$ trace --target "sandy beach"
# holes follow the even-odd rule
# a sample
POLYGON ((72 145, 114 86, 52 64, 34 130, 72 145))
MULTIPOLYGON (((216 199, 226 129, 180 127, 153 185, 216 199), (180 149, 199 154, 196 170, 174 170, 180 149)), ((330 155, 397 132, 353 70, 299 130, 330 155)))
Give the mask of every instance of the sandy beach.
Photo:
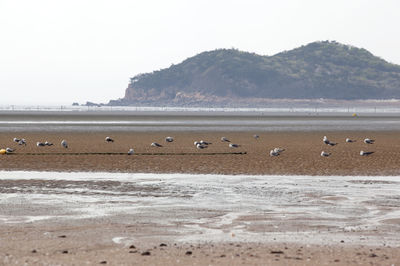
MULTIPOLYGON (((372 176, 400 175, 399 137, 397 131, 369 132, 342 131, 322 132, 166 132, 96 132, 92 133, 78 132, 7 132, 0 135, 1 146, 17 149, 13 154, 0 156, 1 170, 84 172, 220 174, 247 175, 278 175, 341 176, 351 175, 372 176), (212 142, 207 149, 199 150, 192 143, 201 140, 212 142), (269 157, 269 151, 276 147, 286 148, 279 157, 269 157), (19 146, 11 140, 15 137, 27 139, 27 146, 19 146), (227 143, 220 140, 222 136, 239 145, 237 149, 229 148, 227 143), (48 141, 55 144, 49 147, 36 147, 36 141, 48 141), (324 135, 338 145, 331 147, 321 142, 324 135), (375 144, 367 145, 362 140, 367 137, 376 140, 375 144), (67 150, 60 146, 61 139, 67 139, 69 146, 67 150), (375 152, 369 156, 359 156, 360 150, 375 152), (165 136, 174 136, 174 143, 165 143, 165 136), (320 157, 322 149, 333 154, 328 157, 320 157), (116 141, 107 144, 104 140, 107 135, 116 141), (159 148, 149 146, 154 141, 164 146, 159 148), (126 155, 130 147, 135 149, 135 155, 126 155), (344 143, 347 137, 357 141, 353 143, 344 143), (259 134, 259 139, 254 139, 253 134, 259 134)), ((93 265, 97 264, 118 265, 364 265, 396 265, 400 260, 399 246, 386 243, 381 230, 388 234, 400 225, 398 219, 387 219, 389 226, 350 234, 361 239, 358 243, 345 237, 329 237, 318 242, 306 240, 309 231, 316 235, 333 229, 328 226, 316 226, 311 218, 309 227, 306 217, 299 223, 294 218, 289 227, 279 227, 280 234, 293 231, 304 232, 304 236, 296 241, 287 241, 269 236, 261 242, 242 241, 227 225, 222 224, 221 231, 226 233, 226 241, 203 241, 192 240, 176 242, 169 227, 156 222, 155 218, 119 215, 82 219, 59 218, 52 220, 18 222, 6 220, 7 213, 17 217, 31 211, 35 215, 43 208, 30 202, 17 204, 1 203, 3 223, 0 230, 0 264, 33 265, 93 265), (378 242, 371 239, 383 239, 378 242)), ((63 181, 51 182, 39 179, 30 181, 1 180, 4 195, 37 195, 33 188, 44 187, 55 190, 49 194, 49 198, 66 192, 58 191, 71 186, 63 181)), ((244 224, 248 223, 250 230, 266 230, 256 225, 268 216, 256 214, 242 219, 244 224)), ((201 220, 207 217, 222 217, 226 214, 203 209, 197 218, 201 220)), ((339 195, 324 195, 324 199, 334 203, 344 199, 339 195)), ((97 183, 93 189, 104 189, 123 184, 97 183)), ((183 209, 179 215, 187 215, 196 220, 196 216, 189 210, 183 209)), ((286 219, 274 217, 271 226, 277 225, 286 219)), ((378 212, 385 213, 390 208, 394 210, 395 206, 385 205, 378 212)), ((58 213, 53 207, 42 212, 58 213)), ((86 182, 78 183, 78 187, 86 187, 86 182)), ((187 225, 184 219, 178 227, 187 225)), ((208 226, 213 227, 213 222, 207 222, 208 226)), ((321 200, 317 196, 315 205, 321 200)), ((316 196, 306 194, 310 199, 316 196)), ((138 191, 146 192, 138 187, 138 191)))

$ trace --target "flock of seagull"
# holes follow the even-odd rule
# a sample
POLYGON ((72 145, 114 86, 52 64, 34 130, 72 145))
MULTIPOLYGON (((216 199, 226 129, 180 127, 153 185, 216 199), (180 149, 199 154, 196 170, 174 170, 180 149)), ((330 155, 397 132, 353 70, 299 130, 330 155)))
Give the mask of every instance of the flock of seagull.
MULTIPOLYGON (((208 148, 208 146, 213 143, 202 140, 194 142, 195 147, 200 150, 208 148)), ((268 154, 271 156, 278 156, 286 150, 283 148, 277 147, 269 151, 271 152, 268 154)), ((237 148, 241 146, 238 144, 232 143, 229 139, 225 137, 221 137, 220 141, 228 143, 228 148, 237 148)), ((323 143, 329 146, 336 146, 338 143, 328 140, 327 136, 323 136, 323 143)), ((53 143, 47 141, 41 142, 40 141, 36 143, 37 147, 53 146, 53 143)), ((14 138, 13 141, 20 145, 27 145, 26 139, 22 138, 14 138)), ((0 153, 6 154, 11 153, 15 151, 15 149, 7 147, 6 149, 1 149, 0 153)), ((375 153, 371 151, 368 152, 361 150, 360 153, 361 156, 367 156, 375 153)), ((375 140, 367 138, 365 138, 363 142, 366 144, 374 144, 375 140)), ((152 142, 149 146, 156 147, 163 147, 163 145, 156 142, 152 142)), ((168 144, 174 141, 173 137, 168 136, 164 139, 168 144)), ((68 144, 66 140, 62 140, 60 145, 64 148, 68 148, 68 144)), ((328 152, 322 151, 320 155, 323 157, 327 157, 332 154, 328 152)), ((111 143, 115 140, 108 136, 104 139, 107 143, 111 143)), ((346 137, 345 143, 353 143, 357 141, 346 137)), ((133 148, 129 148, 128 155, 132 155, 135 153, 133 148)), ((254 134, 254 139, 258 140, 259 136, 254 134)))
MULTIPOLYGON (((337 145, 337 143, 329 141, 327 137, 325 135, 323 138, 323 143, 327 144, 325 145, 333 146, 337 145)), ((367 138, 365 138, 363 142, 366 144, 374 144, 375 140, 367 138)), ((372 154, 375 153, 371 151, 367 152, 361 150, 360 153, 361 156, 367 156, 372 154)), ((331 153, 323 151, 322 151, 320 155, 323 157, 327 157, 331 155, 331 153)), ((349 138, 346 138, 345 142, 348 143, 353 143, 357 141, 349 138)))

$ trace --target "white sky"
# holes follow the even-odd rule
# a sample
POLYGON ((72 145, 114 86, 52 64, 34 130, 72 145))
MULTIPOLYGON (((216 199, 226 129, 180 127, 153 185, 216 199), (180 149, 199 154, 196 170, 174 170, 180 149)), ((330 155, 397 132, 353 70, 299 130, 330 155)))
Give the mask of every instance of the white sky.
POLYGON ((134 75, 168 67, 203 51, 219 48, 235 48, 264 55, 271 55, 319 40, 333 40, 364 48, 390 62, 400 64, 400 1, 390 0, 378 1, 356 0, 296 0, 266 1, 204 0, 200 1, 184 0, 112 0, 0 0, 0 105, 25 104, 64 104, 69 105, 73 102, 85 103, 86 101, 103 102, 123 97, 130 78, 134 75))

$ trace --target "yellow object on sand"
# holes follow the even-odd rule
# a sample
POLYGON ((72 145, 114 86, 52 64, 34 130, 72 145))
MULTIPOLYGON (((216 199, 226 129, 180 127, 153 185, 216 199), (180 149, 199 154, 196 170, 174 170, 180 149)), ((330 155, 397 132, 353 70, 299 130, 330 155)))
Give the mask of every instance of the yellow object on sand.
POLYGON ((5 149, 0 149, 0 154, 6 154, 7 153, 5 149))

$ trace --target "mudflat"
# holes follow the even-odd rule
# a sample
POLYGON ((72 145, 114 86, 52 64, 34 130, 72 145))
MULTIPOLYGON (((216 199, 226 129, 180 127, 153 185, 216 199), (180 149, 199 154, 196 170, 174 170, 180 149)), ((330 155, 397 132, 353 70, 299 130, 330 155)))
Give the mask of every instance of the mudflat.
POLYGON ((0 135, 1 148, 10 147, 16 149, 14 153, 0 157, 0 165, 3 170, 73 171, 94 171, 160 173, 248 174, 263 175, 285 175, 289 174, 300 175, 400 175, 400 144, 399 131, 369 132, 337 132, 312 132, 235 132, 231 133, 217 132, 132 132, 101 132, 89 133, 83 132, 5 133, 0 135), (212 142, 207 148, 200 150, 192 143, 202 140, 212 142), (279 156, 271 157, 268 152, 277 147, 286 149, 279 156), (15 137, 27 139, 27 146, 20 146, 11 140, 15 137), (325 135, 338 145, 330 146, 323 143, 322 139, 325 135), (52 147, 36 147, 37 141, 54 143, 52 147), (366 138, 375 139, 375 144, 366 144, 362 141, 366 138), (68 149, 63 148, 59 143, 64 139, 68 141, 68 149), (360 156, 360 150, 374 153, 368 156, 360 156), (164 140, 168 136, 174 137, 174 142, 168 143, 164 140), (150 147, 151 142, 158 142, 162 147, 150 147), (322 151, 330 153, 330 157, 320 157, 322 151), (229 143, 239 144, 239 148, 229 148, 229 143), (104 140, 107 135, 115 140, 109 143, 104 140), (129 148, 134 148, 135 154, 128 156, 129 148), (352 143, 345 143, 346 137, 356 141, 352 143), (222 142, 220 137, 226 137, 231 142, 222 142), (253 138, 254 134, 260 135, 258 139, 253 138))
MULTIPOLYGON (((343 224, 358 225, 360 221, 346 209, 346 202, 353 199, 332 188, 332 194, 304 193, 299 198, 305 208, 304 213, 296 213, 301 219, 291 216, 291 209, 282 202, 282 210, 288 210, 286 215, 270 210, 262 210, 243 216, 231 216, 238 210, 232 209, 216 211, 213 205, 208 208, 183 207, 177 203, 173 212, 166 210, 167 203, 153 205, 147 198, 180 197, 183 203, 192 190, 185 190, 185 195, 175 195, 173 190, 167 195, 159 195, 146 183, 142 186, 111 181, 103 182, 48 180, 39 178, 30 180, 7 179, 7 172, 3 172, 0 221, 0 264, 33 265, 93 265, 97 264, 118 265, 325 265, 396 265, 400 260, 399 246, 388 242, 391 230, 397 233, 400 219, 389 214, 396 212, 398 198, 392 195, 376 203, 373 198, 361 200, 359 204, 367 210, 372 206, 386 218, 379 222, 377 218, 363 213, 362 208, 357 213, 372 225, 366 229, 348 226, 341 232, 343 224), (106 204, 112 209, 115 203, 126 205, 126 212, 75 219, 74 196, 87 203, 87 208, 97 205, 100 214, 106 204), (133 200, 129 194, 118 195, 116 203, 106 195, 128 192, 148 195, 144 202, 133 200), (245 241, 239 232, 245 228, 263 240, 245 241), (309 216, 308 207, 324 210, 318 218, 309 216), (176 241, 176 236, 187 235, 188 229, 194 230, 192 238, 188 237, 186 241, 176 241), (35 220, 36 215, 57 215, 56 219, 35 220), (130 204, 143 208, 140 212, 129 213, 130 204), (337 209, 338 219, 329 215, 329 210, 337 209), (223 235, 224 239, 212 237, 214 231, 223 235), (20 221, 19 217, 32 216, 31 220, 20 221), (165 219, 177 218, 173 226, 165 219), (37 205, 36 199, 46 201, 45 205, 37 205), (71 200, 63 204, 57 203, 67 199, 70 194, 71 200), (209 239, 200 236, 206 233, 210 235, 209 239)), ((2 170, 81 172, 150 173, 225 174, 242 175, 302 175, 319 177, 336 175, 343 176, 400 176, 399 132, 393 131, 267 132, 125 132, 21 132, 5 132, 0 135, 1 148, 10 147, 16 149, 12 154, 0 155, 0 165, 2 170), (202 140, 211 142, 207 148, 199 150, 193 143, 202 140), (277 147, 285 149, 279 156, 270 157, 269 151, 277 147), (21 146, 13 141, 13 137, 26 138, 27 146, 21 146), (323 143, 322 139, 325 135, 338 145, 330 146, 323 143), (50 141, 54 146, 36 147, 38 141, 50 141), (375 144, 364 144, 364 138, 375 139, 375 144), (63 139, 67 140, 69 148, 63 148, 60 144, 63 139), (321 150, 332 154, 327 157, 320 157, 321 150), (169 144, 164 140, 169 135, 175 140, 169 144), (373 153, 367 156, 360 156, 360 150, 373 153), (112 137, 114 142, 105 142, 106 135, 112 137), (152 142, 160 143, 163 147, 151 147, 152 142), (239 144, 239 148, 230 148, 229 143, 239 144), (222 142, 220 137, 226 137, 231 142, 222 142), (354 143, 345 143, 346 138, 353 139, 354 143), (127 155, 130 148, 136 152, 132 155, 127 155)), ((361 179, 342 183, 344 187, 361 184, 372 184, 378 190, 380 185, 391 186, 380 180, 365 180, 361 179)), ((269 183, 266 179, 266 185, 254 186, 258 192, 269 183)), ((397 183, 393 181, 393 189, 397 189, 397 183)), ((80 209, 85 207, 77 200, 80 209)), ((291 190, 284 193, 293 194, 291 190)))

